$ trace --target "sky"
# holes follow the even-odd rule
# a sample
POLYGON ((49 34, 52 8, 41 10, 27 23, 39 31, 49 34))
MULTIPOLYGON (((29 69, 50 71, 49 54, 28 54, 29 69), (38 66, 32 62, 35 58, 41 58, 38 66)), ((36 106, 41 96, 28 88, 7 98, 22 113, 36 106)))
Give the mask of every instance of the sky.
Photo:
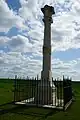
POLYGON ((43 43, 44 35, 44 23, 42 22, 43 16, 43 12, 42 14, 41 9, 45 4, 53 6, 55 11, 55 15, 52 16, 53 22, 51 26, 51 46, 52 50, 51 63, 52 77, 55 78, 60 77, 60 79, 63 75, 68 76, 72 78, 72 80, 80 80, 80 0, 29 0, 0 0, 0 77, 13 78, 17 73, 18 77, 26 77, 28 76, 31 77, 39 75, 39 77, 41 76, 42 66, 42 61, 43 57, 42 52, 43 43))

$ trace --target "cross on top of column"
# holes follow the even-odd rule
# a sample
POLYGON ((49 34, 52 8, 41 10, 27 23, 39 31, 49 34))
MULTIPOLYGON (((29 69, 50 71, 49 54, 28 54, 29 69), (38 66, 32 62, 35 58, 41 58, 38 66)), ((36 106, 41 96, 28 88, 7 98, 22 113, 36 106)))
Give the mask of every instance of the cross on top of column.
POLYGON ((55 14, 54 7, 46 5, 45 4, 44 8, 41 8, 42 13, 43 11, 44 17, 43 21, 45 22, 45 19, 48 18, 49 20, 50 22, 51 20, 51 24, 53 22, 52 19, 52 14, 55 14))

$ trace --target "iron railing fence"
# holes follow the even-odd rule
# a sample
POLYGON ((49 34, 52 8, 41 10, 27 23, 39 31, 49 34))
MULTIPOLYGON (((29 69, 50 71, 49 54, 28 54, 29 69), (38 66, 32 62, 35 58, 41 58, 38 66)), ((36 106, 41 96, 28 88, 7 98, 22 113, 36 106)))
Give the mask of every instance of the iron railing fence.
POLYGON ((63 77, 63 85, 64 91, 63 89, 64 93, 63 92, 64 95, 64 109, 66 109, 72 101, 72 84, 71 79, 64 79, 63 77))
POLYGON ((14 82, 14 100, 15 104, 23 104, 35 106, 48 107, 53 108, 66 109, 69 105, 69 101, 71 104, 72 96, 72 92, 71 79, 65 79, 63 76, 63 80, 59 79, 59 80, 57 79, 53 80, 52 78, 52 84, 47 80, 48 81, 44 80, 39 80, 35 78, 34 80, 29 80, 31 79, 27 80, 15 79, 14 82), (54 86, 55 84, 55 88, 54 86))

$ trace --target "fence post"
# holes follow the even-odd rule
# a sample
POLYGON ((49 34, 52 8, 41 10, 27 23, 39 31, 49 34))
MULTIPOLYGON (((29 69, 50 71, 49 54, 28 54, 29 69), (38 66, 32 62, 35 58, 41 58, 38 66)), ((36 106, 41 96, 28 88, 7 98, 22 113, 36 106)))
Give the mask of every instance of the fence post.
POLYGON ((14 79, 14 105, 16 101, 16 79, 14 79))
POLYGON ((63 77, 63 99, 64 103, 63 107, 63 111, 65 111, 65 90, 64 79, 64 74, 63 77))
POLYGON ((56 78, 54 82, 55 82, 55 105, 56 107, 56 103, 57 99, 56 101, 57 97, 57 91, 56 82, 56 78))

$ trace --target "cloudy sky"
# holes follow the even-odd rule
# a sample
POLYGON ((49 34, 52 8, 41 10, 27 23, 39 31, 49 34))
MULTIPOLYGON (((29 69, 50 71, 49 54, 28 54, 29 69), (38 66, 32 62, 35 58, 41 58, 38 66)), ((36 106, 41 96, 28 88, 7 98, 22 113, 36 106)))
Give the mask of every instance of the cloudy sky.
POLYGON ((36 76, 37 74, 40 76, 42 68, 42 51, 44 32, 44 24, 42 21, 43 15, 41 11, 41 6, 42 8, 46 4, 54 6, 55 11, 55 15, 53 15, 53 24, 51 25, 52 29, 52 41, 51 39, 52 45, 52 75, 54 78, 61 77, 63 75, 72 77, 73 80, 80 80, 80 0, 0 0, 0 77, 12 77, 12 79, 16 73, 19 77, 28 76, 36 76))

